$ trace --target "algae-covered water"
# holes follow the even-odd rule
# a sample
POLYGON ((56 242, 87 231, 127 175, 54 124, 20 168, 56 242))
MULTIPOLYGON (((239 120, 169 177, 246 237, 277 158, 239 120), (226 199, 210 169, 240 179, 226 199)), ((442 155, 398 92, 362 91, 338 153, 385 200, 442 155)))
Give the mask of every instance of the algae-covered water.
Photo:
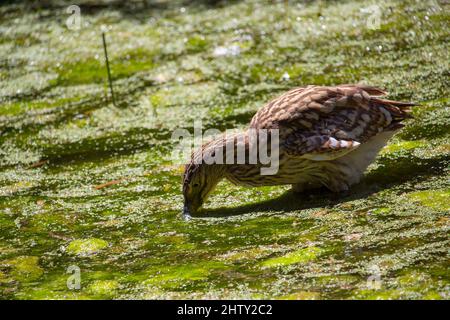
POLYGON ((0 7, 0 299, 272 298, 277 299, 450 299, 449 247, 450 206, 449 3, 444 1, 178 1, 79 1, 80 17, 62 1, 8 1, 0 7), (201 119, 205 128, 244 128, 258 108, 271 98, 292 87, 310 84, 331 85, 343 83, 367 83, 388 89, 391 99, 417 101, 423 105, 414 110, 415 117, 385 148, 361 184, 354 187, 348 195, 337 196, 322 192, 294 196, 287 187, 242 188, 223 181, 206 205, 205 215, 188 221, 182 220, 181 166, 170 161, 175 142, 169 138, 176 127, 192 130, 194 119, 201 119), (106 34, 117 106, 110 103, 101 36, 102 29, 106 34))

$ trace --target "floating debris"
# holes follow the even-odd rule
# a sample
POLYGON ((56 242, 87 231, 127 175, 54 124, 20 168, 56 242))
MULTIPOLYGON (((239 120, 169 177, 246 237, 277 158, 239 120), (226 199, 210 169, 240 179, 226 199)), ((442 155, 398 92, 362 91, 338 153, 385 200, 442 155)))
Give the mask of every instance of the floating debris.
POLYGON ((213 54, 213 55, 217 57, 228 56, 236 56, 240 55, 241 51, 240 47, 237 45, 232 45, 228 47, 218 47, 214 49, 213 54))

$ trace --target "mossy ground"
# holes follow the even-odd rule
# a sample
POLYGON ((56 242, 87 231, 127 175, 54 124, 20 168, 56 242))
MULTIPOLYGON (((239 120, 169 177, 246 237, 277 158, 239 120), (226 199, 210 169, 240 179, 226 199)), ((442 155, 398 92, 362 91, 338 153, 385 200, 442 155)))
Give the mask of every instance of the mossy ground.
POLYGON ((91 1, 81 1, 81 30, 66 29, 66 6, 27 6, 27 2, 0 5, 0 259, 0 299, 192 298, 369 299, 448 299, 450 280, 449 263, 449 188, 450 132, 448 43, 449 37, 449 7, 440 1, 377 1, 382 15, 380 27, 368 29, 366 8, 376 3, 371 1, 269 2, 252 1, 200 2, 188 5, 170 1, 144 6, 139 2, 99 2, 105 6, 91 6, 91 1), (206 206, 205 216, 187 221, 182 220, 181 169, 170 161, 172 149, 171 133, 176 127, 192 129, 194 119, 201 119, 207 128, 243 128, 263 102, 292 87, 309 84, 336 84, 359 82, 368 83, 388 89, 391 98, 421 102, 415 115, 372 165, 365 179, 346 196, 337 197, 324 192, 295 196, 284 187, 246 189, 223 182, 206 206), (108 103, 100 30, 102 25, 109 27, 107 37, 118 107, 108 103), (67 289, 67 267, 75 265, 81 269, 81 290, 67 289), (382 282, 378 289, 367 284, 374 276, 382 282))

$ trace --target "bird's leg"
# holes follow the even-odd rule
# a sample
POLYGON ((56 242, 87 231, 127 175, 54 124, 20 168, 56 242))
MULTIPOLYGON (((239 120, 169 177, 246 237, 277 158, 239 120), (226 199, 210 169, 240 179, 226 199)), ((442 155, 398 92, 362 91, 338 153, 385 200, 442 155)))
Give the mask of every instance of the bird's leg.
POLYGON ((349 190, 349 183, 344 179, 338 179, 335 177, 330 177, 330 179, 327 179, 327 183, 325 184, 324 185, 330 190, 335 193, 339 193, 344 192, 349 190))
POLYGON ((336 199, 343 198, 349 196, 350 194, 349 184, 345 181, 339 180, 334 180, 334 179, 329 181, 329 183, 325 186, 332 192, 331 194, 331 198, 336 199))

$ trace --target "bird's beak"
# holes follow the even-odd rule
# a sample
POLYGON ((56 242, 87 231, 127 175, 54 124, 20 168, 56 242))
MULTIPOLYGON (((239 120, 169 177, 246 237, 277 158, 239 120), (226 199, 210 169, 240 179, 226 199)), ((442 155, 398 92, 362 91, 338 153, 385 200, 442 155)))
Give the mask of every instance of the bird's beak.
POLYGON ((184 204, 183 210, 183 214, 185 218, 190 218, 193 214, 195 215, 200 207, 201 207, 201 204, 197 203, 194 201, 185 201, 184 204))
POLYGON ((191 216, 192 208, 191 208, 192 206, 187 202, 185 202, 183 210, 183 216, 188 220, 191 216))

